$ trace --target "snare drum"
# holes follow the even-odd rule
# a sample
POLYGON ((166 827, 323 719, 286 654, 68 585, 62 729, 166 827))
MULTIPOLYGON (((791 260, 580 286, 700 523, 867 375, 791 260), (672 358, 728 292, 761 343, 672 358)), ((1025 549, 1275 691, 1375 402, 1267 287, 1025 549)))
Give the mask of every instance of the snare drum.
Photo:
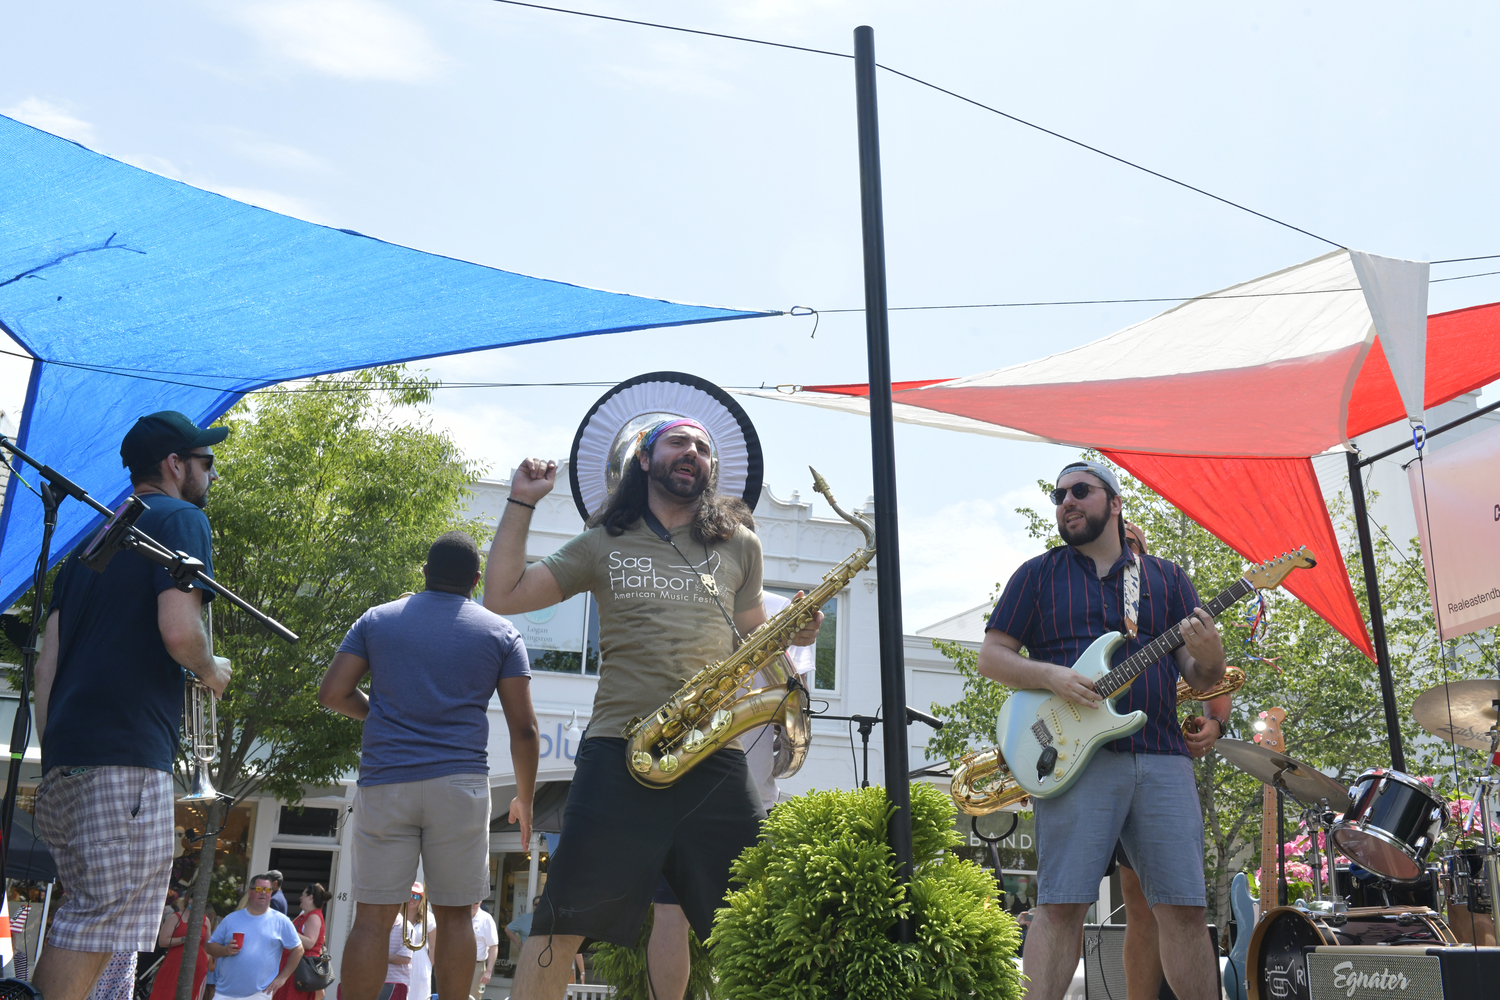
POLYGON ((1328 945, 1450 945, 1458 942, 1439 914, 1425 909, 1350 909, 1341 925, 1329 914, 1304 911, 1295 907, 1277 907, 1267 912, 1256 927, 1250 941, 1247 956, 1249 1000, 1310 1000, 1310 987, 1305 964, 1305 947, 1328 945))
POLYGON ((1362 867, 1390 879, 1405 882, 1414 881, 1424 876, 1423 862, 1435 844, 1446 821, 1445 805, 1426 784, 1400 772, 1377 768, 1363 772, 1350 789, 1351 803, 1342 821, 1332 827, 1331 836, 1336 848, 1362 867))

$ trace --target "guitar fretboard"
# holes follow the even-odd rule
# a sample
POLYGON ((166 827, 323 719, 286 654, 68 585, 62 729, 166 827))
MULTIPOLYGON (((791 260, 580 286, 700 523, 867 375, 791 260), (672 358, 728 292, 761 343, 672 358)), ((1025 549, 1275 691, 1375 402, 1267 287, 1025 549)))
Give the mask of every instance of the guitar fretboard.
MULTIPOLYGON (((1175 625, 1128 658, 1096 682, 1095 689, 1105 697, 1112 696, 1133 681, 1148 667, 1183 644, 1179 623, 1175 625)), ((1203 607, 1216 620, 1222 612, 1253 592, 1255 588, 1243 577, 1233 585, 1203 607)))

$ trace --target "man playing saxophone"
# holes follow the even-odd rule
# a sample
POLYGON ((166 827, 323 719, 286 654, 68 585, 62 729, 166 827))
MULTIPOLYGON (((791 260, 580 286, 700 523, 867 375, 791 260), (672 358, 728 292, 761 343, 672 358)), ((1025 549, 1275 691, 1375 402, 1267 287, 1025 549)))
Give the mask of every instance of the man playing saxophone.
MULTIPOLYGON (((526 541, 532 509, 554 487, 557 463, 528 458, 518 469, 488 560, 483 601, 496 613, 516 614, 547 607, 585 590, 593 593, 600 613, 600 677, 588 732, 577 756, 560 842, 518 966, 514 1000, 553 1000, 564 995, 574 955, 585 937, 633 947, 660 877, 664 876, 700 938, 708 938, 714 911, 727 891, 730 862, 756 838, 763 810, 738 742, 716 751, 668 787, 648 788, 630 776, 622 730, 635 718, 649 716, 701 668, 730 654, 736 644, 764 622, 761 547, 744 502, 716 493, 713 442, 704 427, 692 419, 668 419, 644 432, 607 504, 589 520, 590 528, 538 563, 526 566, 526 541)), ((792 639, 797 646, 815 643, 820 613, 792 639)))

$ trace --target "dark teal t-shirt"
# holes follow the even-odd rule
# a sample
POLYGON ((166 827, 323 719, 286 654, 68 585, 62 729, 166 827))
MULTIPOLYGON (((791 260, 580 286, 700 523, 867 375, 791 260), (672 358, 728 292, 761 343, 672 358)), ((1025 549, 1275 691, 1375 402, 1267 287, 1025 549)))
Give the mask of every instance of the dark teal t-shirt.
MULTIPOLYGON (((168 572, 127 549, 117 552, 101 575, 79 563, 78 555, 86 541, 67 558, 56 580, 50 610, 60 611, 57 670, 48 701, 47 727, 42 736, 42 772, 57 766, 138 766, 171 772, 177 751, 182 718, 186 672, 168 653, 158 627, 157 595, 176 585, 168 572)), ((172 551, 183 551, 203 561, 212 577, 211 527, 203 511, 191 503, 151 492, 140 497, 147 507, 135 526, 172 551)), ((215 595, 204 590, 205 604, 215 595)))

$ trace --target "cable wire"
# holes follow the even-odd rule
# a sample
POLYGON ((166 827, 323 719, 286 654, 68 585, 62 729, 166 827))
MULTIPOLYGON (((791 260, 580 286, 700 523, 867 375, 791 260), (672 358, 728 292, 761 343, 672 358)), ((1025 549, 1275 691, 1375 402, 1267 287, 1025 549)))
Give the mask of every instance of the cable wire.
MULTIPOLYGON (((1017 116, 924 79, 878 62, 877 67, 887 72, 1066 142, 1171 183, 1340 249, 1346 248, 1342 244, 1186 182, 1017 116)), ((852 60, 853 54, 743 36, 607 15, 516 0, 492 0, 497 3, 703 36, 717 38, 852 60)))

